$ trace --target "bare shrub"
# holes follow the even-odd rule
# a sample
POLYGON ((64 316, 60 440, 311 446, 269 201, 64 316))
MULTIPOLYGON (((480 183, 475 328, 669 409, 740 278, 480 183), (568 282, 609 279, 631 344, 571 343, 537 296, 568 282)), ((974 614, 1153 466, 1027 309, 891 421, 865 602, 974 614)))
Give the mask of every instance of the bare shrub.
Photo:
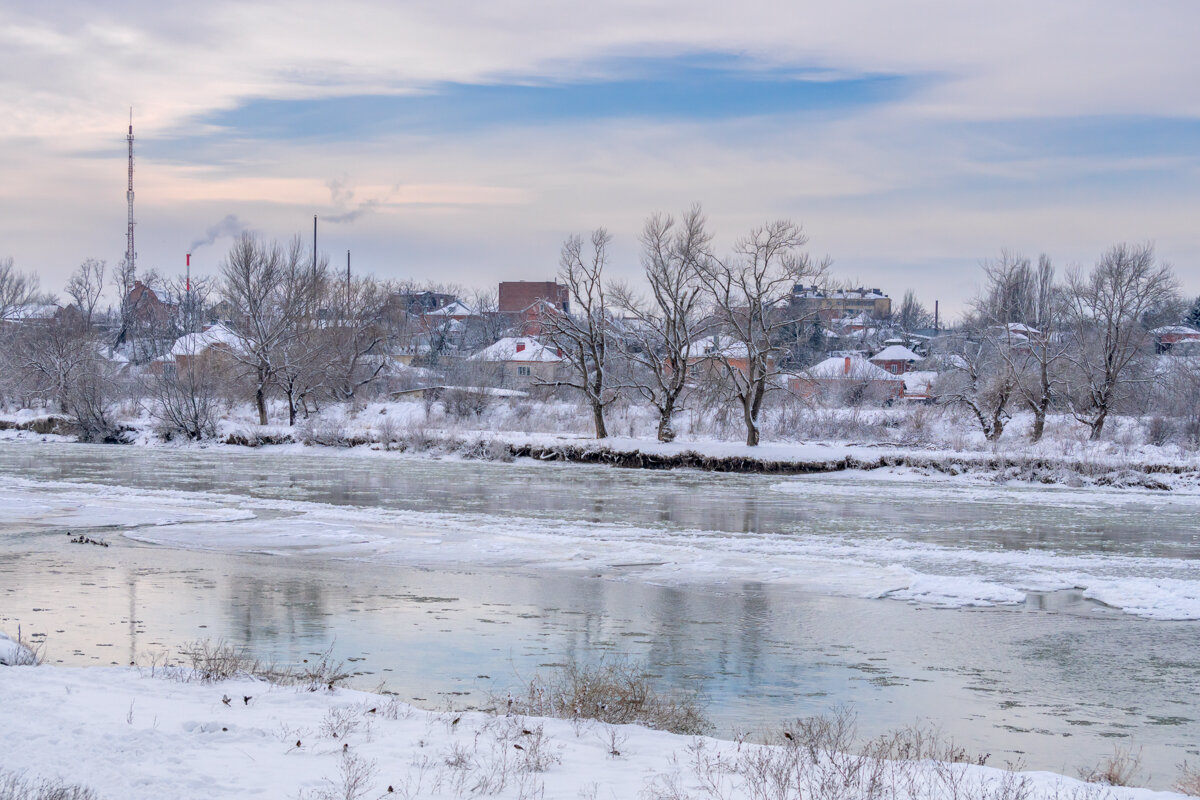
POLYGON ((376 783, 377 765, 375 761, 366 759, 348 751, 342 753, 337 779, 325 778, 326 786, 310 792, 300 792, 298 800, 360 800, 373 794, 376 783))
POLYGON ((332 658, 332 645, 313 661, 306 659, 300 665, 280 666, 253 658, 244 647, 236 646, 221 640, 214 642, 202 640, 187 644, 179 651, 190 666, 190 670, 172 673, 179 679, 185 681, 197 680, 203 683, 212 683, 238 678, 254 678, 282 685, 297 686, 311 692, 334 687, 350 676, 343 663, 332 658))
POLYGON ((611 724, 640 724, 655 729, 690 735, 701 735, 713 727, 705 714, 700 695, 694 692, 663 692, 654 687, 651 675, 644 666, 621 660, 589 665, 570 663, 548 675, 536 674, 521 697, 508 696, 503 702, 509 713, 568 719, 583 718, 594 719, 611 724))
POLYGON ((1176 792, 1195 797, 1200 797, 1200 768, 1195 768, 1184 762, 1180 767, 1181 773, 1173 787, 1176 792))
POLYGON ((323 736, 335 739, 344 739, 348 736, 358 731, 364 722, 361 707, 355 706, 330 707, 319 725, 319 733, 323 736))
POLYGON ((1130 786, 1136 778, 1141 766, 1141 750, 1134 751, 1130 745, 1116 745, 1112 754, 1107 757, 1090 769, 1084 768, 1079 770, 1079 777, 1088 783, 1096 783, 1112 786, 1130 786))
POLYGON ((467 388, 452 388, 445 391, 442 398, 448 415, 458 419, 479 419, 488 409, 492 403, 492 397, 482 390, 467 388))
POLYGON ((399 432, 395 421, 393 417, 384 414, 376 423, 375 428, 375 441, 383 445, 386 450, 390 450, 395 443, 399 440, 399 432))
POLYGON ((930 728, 912 727, 863 742, 858 739, 856 719, 850 711, 840 707, 828 715, 804 719, 767 736, 765 746, 740 742, 734 753, 699 738, 688 747, 686 763, 693 784, 700 786, 699 794, 684 790, 679 769, 650 780, 645 796, 653 800, 720 799, 743 796, 757 800, 943 800, 1029 800, 1034 787, 1030 778, 1011 771, 981 772, 972 767, 986 762, 987 756, 974 757, 930 728))
POLYGON ((1161 415, 1157 415, 1150 418, 1146 425, 1145 440, 1148 444, 1160 447, 1174 440, 1178 435, 1174 421, 1161 415))
POLYGON ((13 643, 7 655, 0 655, 0 666, 37 666, 43 663, 45 646, 44 641, 35 643, 24 638, 19 625, 17 637, 15 641, 0 632, 0 643, 8 641, 13 643))
POLYGON ((91 789, 78 784, 71 784, 55 779, 43 779, 27 777, 24 773, 0 770, 0 800, 98 800, 96 793, 91 789))
POLYGON ((180 651, 180 655, 189 662, 191 671, 190 678, 203 683, 213 683, 241 677, 259 676, 272 671, 270 667, 266 667, 258 659, 253 659, 243 647, 238 647, 221 640, 214 642, 202 640, 186 644, 180 651))

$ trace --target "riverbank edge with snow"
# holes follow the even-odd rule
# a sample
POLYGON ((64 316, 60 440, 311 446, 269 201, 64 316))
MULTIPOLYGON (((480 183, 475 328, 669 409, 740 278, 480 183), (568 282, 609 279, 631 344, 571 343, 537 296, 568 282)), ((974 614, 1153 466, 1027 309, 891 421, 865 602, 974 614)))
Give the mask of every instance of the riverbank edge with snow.
MULTIPOLYGON (((1000 482, 1013 481, 1034 484, 1200 491, 1200 460, 1160 461, 1102 453, 1085 456, 1058 455, 1016 446, 985 451, 899 447, 890 444, 823 442, 770 443, 752 447, 726 441, 704 440, 667 443, 628 437, 611 437, 601 440, 579 435, 477 430, 450 430, 426 427, 383 437, 369 426, 317 431, 275 426, 253 427, 239 426, 205 442, 164 441, 145 426, 128 425, 126 444, 149 447, 266 449, 273 451, 313 447, 328 450, 372 451, 415 457, 455 457, 468 460, 501 461, 524 459, 545 462, 564 462, 644 469, 691 469, 727 473, 793 475, 889 469, 1000 482)), ((74 441, 68 419, 45 415, 30 418, 0 417, 0 439, 74 441)))
MULTIPOLYGON (((315 691, 247 678, 208 683, 193 679, 185 669, 44 666, 0 667, 0 725, 7 734, 0 742, 0 764, 33 777, 55 779, 92 788, 100 798, 213 798, 262 796, 280 798, 458 797, 481 793, 498 797, 603 798, 666 798, 749 797, 757 758, 785 759, 789 744, 767 746, 666 733, 635 725, 417 709, 388 696, 340 688, 315 691), (346 772, 357 769, 362 784, 357 795, 345 793, 346 772), (705 792, 715 781, 722 787, 720 796, 705 792)), ((1049 772, 1011 772, 999 768, 923 760, 901 764, 907 781, 917 776, 920 800, 939 800, 952 785, 963 797, 1022 798, 1029 800, 1168 800, 1186 795, 1144 789, 1098 786, 1049 772)))

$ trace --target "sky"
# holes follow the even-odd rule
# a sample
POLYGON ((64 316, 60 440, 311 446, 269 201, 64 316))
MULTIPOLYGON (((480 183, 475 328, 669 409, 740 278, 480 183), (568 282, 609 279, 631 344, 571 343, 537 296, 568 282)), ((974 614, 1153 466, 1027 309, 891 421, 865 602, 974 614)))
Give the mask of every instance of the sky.
POLYGON ((834 278, 901 296, 906 289, 953 315, 978 288, 981 263, 1005 249, 1088 268, 1106 248, 1119 241, 1152 241, 1191 295, 1200 293, 1200 132, 1200 4, 1189 1, 976 3, 957 0, 849 0, 845 3, 603 0, 582 4, 532 0, 409 2, 209 2, 202 5, 128 1, 0 2, 0 251, 56 292, 85 257, 120 262, 126 246, 126 131, 131 106, 136 140, 135 206, 138 266, 179 274, 190 251, 195 273, 215 273, 234 236, 247 229, 268 238, 309 237, 317 214, 319 246, 332 262, 383 278, 493 287, 498 280, 549 280, 565 237, 604 225, 615 236, 610 276, 635 281, 640 269, 637 236, 647 215, 702 204, 722 249, 763 221, 787 217, 804 225, 812 254, 832 258, 834 278))

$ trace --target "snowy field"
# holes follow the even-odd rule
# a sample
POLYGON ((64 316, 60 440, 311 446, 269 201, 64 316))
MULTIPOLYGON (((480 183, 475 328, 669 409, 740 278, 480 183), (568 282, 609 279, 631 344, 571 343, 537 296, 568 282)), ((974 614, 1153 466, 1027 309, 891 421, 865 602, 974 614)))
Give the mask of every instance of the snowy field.
POLYGON ((3 729, 3 768, 92 788, 100 798, 316 798, 346 800, 388 797, 419 798, 650 798, 654 800, 819 797, 913 800, 1166 800, 1179 794, 1093 785, 1050 773, 1012 773, 992 767, 927 760, 876 762, 837 752, 808 752, 802 734, 774 735, 772 746, 669 734, 631 725, 420 710, 383 696, 343 689, 311 691, 245 679, 206 683, 143 668, 89 669, 0 666, 0 725, 3 729))

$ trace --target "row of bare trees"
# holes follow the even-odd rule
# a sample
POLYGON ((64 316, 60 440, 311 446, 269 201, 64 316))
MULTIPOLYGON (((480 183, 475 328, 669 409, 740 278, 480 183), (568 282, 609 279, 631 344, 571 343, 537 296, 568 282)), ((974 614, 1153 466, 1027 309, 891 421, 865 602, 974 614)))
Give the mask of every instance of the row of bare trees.
POLYGON ((1117 244, 1104 253, 1091 271, 1071 268, 1060 281, 1049 258, 1043 254, 1035 264, 1028 258, 1010 252, 984 265, 984 286, 963 326, 941 348, 948 374, 941 387, 942 394, 969 409, 989 442, 999 439, 1015 406, 1033 414, 1032 440, 1042 438, 1048 413, 1060 409, 1088 427, 1092 440, 1099 439, 1111 414, 1144 397, 1157 380, 1153 328, 1158 324, 1178 321, 1184 314, 1172 268, 1158 261, 1150 244, 1117 244))
MULTIPOLYGON (((173 311, 161 318, 136 307, 133 271, 88 259, 67 282, 73 311, 52 325, 3 325, 43 299, 35 276, 23 275, 8 258, 0 263, 0 394, 57 405, 106 438, 113 430, 111 402, 121 394, 112 330, 145 344, 124 351, 134 360, 171 355, 160 367, 141 370, 136 392, 164 425, 196 439, 212 433, 218 403, 243 395, 253 403, 260 424, 267 424, 270 398, 285 401, 289 425, 323 402, 356 402, 392 362, 387 355, 418 319, 426 363, 434 367, 445 352, 489 344, 505 333, 491 293, 471 297, 474 324, 429 326, 428 317, 396 311, 391 300, 421 294, 367 278, 336 275, 297 238, 282 244, 244 233, 230 248, 215 279, 179 284, 150 275, 173 311), (122 294, 117 326, 100 331, 98 305, 107 279, 122 294), (220 299, 228 335, 219 342, 199 333, 204 308, 220 299)), ((760 442, 764 401, 786 378, 810 365, 796 358, 795 339, 822 331, 814 311, 801 312, 792 301, 795 285, 828 286, 830 261, 809 256, 805 231, 791 220, 778 220, 755 227, 721 253, 698 205, 677 217, 657 213, 646 220, 640 238, 643 281, 638 286, 608 280, 612 236, 602 228, 567 240, 561 249, 558 279, 568 290, 571 312, 546 315, 544 331, 563 357, 563 371, 545 384, 576 393, 590 410, 597 439, 609 435, 605 412, 619 397, 638 397, 655 409, 659 441, 674 440, 676 415, 701 393, 718 394, 738 410, 749 446, 760 442)), ((999 440, 1015 410, 1033 414, 1032 439, 1041 439, 1050 413, 1069 413, 1099 439, 1111 414, 1134 409, 1163 378, 1152 355, 1152 326, 1185 318, 1171 269, 1156 260, 1152 246, 1120 244, 1105 253, 1092 270, 1071 269, 1061 278, 1046 255, 1034 261, 1009 252, 983 266, 984 285, 962 325, 933 342, 930 364, 941 372, 936 394, 968 410, 988 440, 999 440)), ((894 329, 906 333, 929 325, 929 315, 909 291, 890 321, 894 329)))
POLYGON ((796 284, 824 282, 828 273, 828 260, 815 261, 803 249, 808 240, 801 227, 790 220, 769 221, 736 240, 729 254, 720 254, 712 247, 713 237, 700 207, 693 207, 678 219, 660 214, 648 218, 641 235, 643 275, 649 292, 644 293, 626 284, 608 284, 604 272, 609 262, 610 235, 602 227, 591 234, 589 248, 578 235, 568 239, 562 248, 558 278, 568 289, 573 313, 552 315, 548 320, 549 335, 562 353, 569 377, 556 383, 579 390, 592 411, 596 438, 607 437, 604 409, 624 390, 636 392, 659 412, 658 440, 671 441, 675 436, 673 419, 685 392, 696 380, 698 369, 724 385, 741 408, 748 446, 760 443, 762 402, 783 371, 782 330, 801 322, 790 302, 796 284))

